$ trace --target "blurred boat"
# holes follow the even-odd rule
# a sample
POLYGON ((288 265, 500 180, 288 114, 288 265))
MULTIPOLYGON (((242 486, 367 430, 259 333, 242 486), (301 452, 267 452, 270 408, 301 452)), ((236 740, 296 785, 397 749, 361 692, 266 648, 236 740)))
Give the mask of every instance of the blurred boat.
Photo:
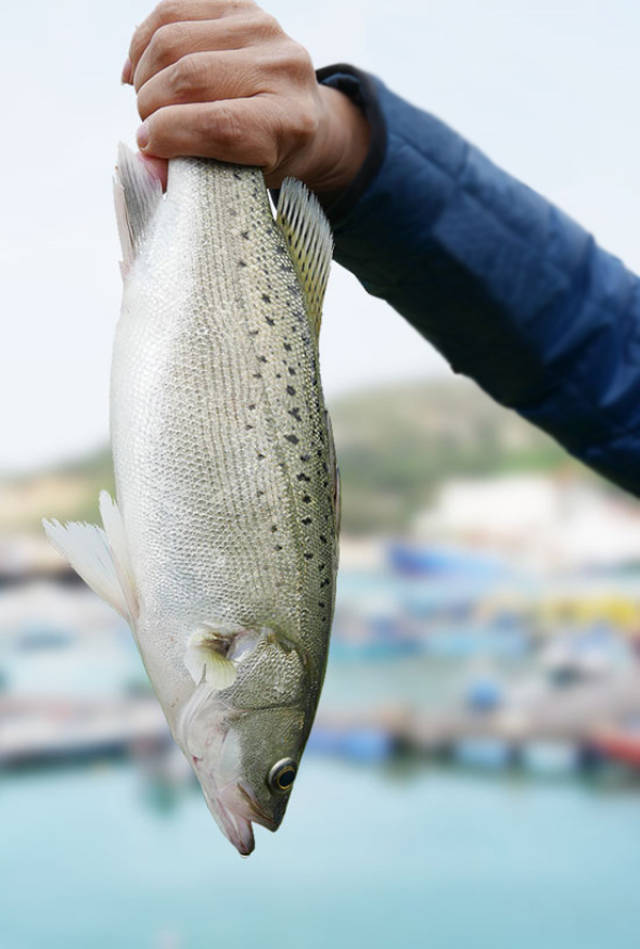
POLYGON ((608 759, 626 764, 634 768, 640 768, 640 720, 599 733, 592 740, 593 747, 601 754, 608 759))
POLYGON ((553 742, 545 741, 530 741, 522 747, 520 757, 523 768, 533 774, 548 777, 565 775, 574 773, 579 769, 581 762, 580 748, 575 743, 557 741, 553 742))
POLYGON ((467 686, 465 696, 465 705, 472 711, 478 713, 484 713, 496 710, 502 704, 504 696, 501 684, 495 679, 487 677, 473 679, 467 686))
POLYGON ((509 572, 505 563, 496 557, 476 553, 467 549, 396 542, 389 545, 387 549, 388 562, 392 569, 403 575, 414 576, 440 576, 452 574, 461 574, 469 577, 494 578, 509 572))
POLYGON ((497 629, 490 625, 483 625, 472 623, 461 623, 456 625, 450 624, 430 629, 422 635, 423 652, 430 655, 454 658, 466 658, 476 655, 487 655, 505 658, 519 658, 530 652, 531 644, 529 633, 526 629, 497 629))
POLYGON ((607 677, 629 660, 629 649, 613 629, 603 624, 598 624, 591 628, 573 630, 557 633, 553 641, 542 652, 540 658, 542 667, 548 679, 556 685, 566 685, 582 681, 607 677))
POLYGON ((510 744, 500 739, 486 738, 470 738, 456 742, 453 748, 453 758, 457 763, 466 767, 483 770, 497 770, 508 767, 512 762, 512 750, 510 744))
POLYGON ((384 729, 372 727, 359 727, 343 730, 334 729, 316 726, 312 731, 306 748, 312 752, 333 755, 364 763, 375 763, 383 761, 392 756, 396 749, 396 742, 393 736, 384 729))
POLYGON ((331 657, 340 660, 357 659, 383 660, 420 653, 420 641, 408 624, 401 604, 395 599, 383 593, 351 602, 347 607, 338 608, 334 624, 331 646, 331 657))
POLYGON ((330 648, 332 660, 347 661, 351 660, 362 661, 385 661, 401 657, 416 655, 421 651, 418 643, 407 639, 383 640, 370 639, 362 641, 356 641, 334 637, 330 648))

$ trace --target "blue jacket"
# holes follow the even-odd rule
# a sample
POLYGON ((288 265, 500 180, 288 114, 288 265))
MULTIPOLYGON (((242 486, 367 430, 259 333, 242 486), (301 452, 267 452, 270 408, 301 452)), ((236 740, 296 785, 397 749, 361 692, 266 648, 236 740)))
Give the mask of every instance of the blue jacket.
POLYGON ((334 231, 336 259, 355 274, 368 292, 386 300, 445 355, 454 371, 470 376, 493 397, 551 434, 572 454, 628 490, 640 496, 640 280, 617 259, 600 248, 580 226, 536 193, 495 166, 478 150, 436 118, 393 94, 377 79, 343 64, 319 70, 318 79, 345 92, 365 110, 372 128, 372 143, 366 162, 349 189, 326 207, 334 231))

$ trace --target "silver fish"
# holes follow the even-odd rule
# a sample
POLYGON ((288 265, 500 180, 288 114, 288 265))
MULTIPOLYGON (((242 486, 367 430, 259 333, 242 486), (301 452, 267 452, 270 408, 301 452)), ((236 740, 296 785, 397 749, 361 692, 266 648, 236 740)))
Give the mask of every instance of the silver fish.
POLYGON ((332 252, 331 232, 317 202, 298 181, 284 181, 274 220, 261 170, 197 159, 171 160, 166 195, 140 158, 121 147, 116 176, 116 206, 123 253, 124 294, 112 361, 111 432, 118 504, 103 492, 99 500, 103 526, 45 521, 46 534, 88 584, 129 620, 152 684, 175 739, 196 772, 209 808, 225 834, 243 855, 254 848, 253 821, 275 831, 281 823, 318 702, 326 664, 337 568, 337 473, 330 425, 323 401, 318 362, 318 331, 332 252))

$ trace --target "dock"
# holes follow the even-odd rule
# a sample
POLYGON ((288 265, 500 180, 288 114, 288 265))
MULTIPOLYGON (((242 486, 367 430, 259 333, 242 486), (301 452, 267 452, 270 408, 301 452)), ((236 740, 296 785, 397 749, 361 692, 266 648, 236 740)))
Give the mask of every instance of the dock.
POLYGON ((125 755, 140 750, 158 750, 170 743, 169 730, 160 706, 154 699, 121 699, 104 701, 60 699, 56 697, 32 699, 5 696, 0 698, 0 767, 57 762, 125 755))
MULTIPOLYGON (((504 749, 503 759, 513 761, 535 743, 576 748, 581 752, 599 748, 601 735, 614 733, 627 722, 640 721, 640 672, 634 670, 612 680, 574 685, 540 694, 483 712, 460 706, 430 711, 402 706, 384 707, 362 710, 320 711, 309 742, 309 751, 375 761, 401 752, 423 757, 448 755, 474 742, 504 749)), ((46 698, 35 699, 0 696, 0 767, 126 755, 165 749, 172 741, 160 706, 153 697, 127 697, 105 700, 46 698)))

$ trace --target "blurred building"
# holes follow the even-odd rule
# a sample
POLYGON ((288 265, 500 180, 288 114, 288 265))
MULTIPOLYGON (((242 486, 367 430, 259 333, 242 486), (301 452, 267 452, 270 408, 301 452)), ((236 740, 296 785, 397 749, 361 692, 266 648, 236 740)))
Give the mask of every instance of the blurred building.
POLYGON ((640 561, 640 512, 637 506, 617 493, 608 493, 595 482, 544 475, 524 474, 481 478, 452 479, 444 483, 437 493, 433 506, 420 513, 413 524, 417 538, 456 543, 517 557, 529 565, 542 568, 605 567, 640 561))

